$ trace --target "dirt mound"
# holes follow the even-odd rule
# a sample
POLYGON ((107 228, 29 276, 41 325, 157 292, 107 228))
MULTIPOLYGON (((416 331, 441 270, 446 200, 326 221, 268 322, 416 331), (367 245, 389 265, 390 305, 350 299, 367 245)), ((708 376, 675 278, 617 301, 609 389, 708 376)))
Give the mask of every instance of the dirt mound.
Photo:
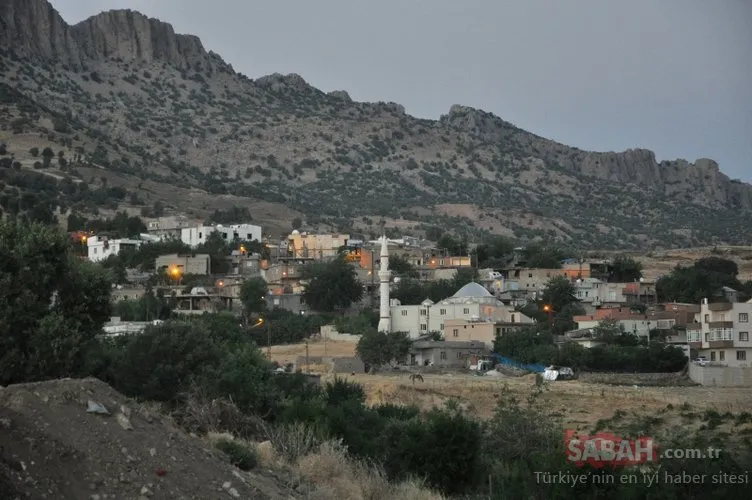
POLYGON ((168 418, 126 398, 98 379, 68 379, 0 388, 0 500, 21 498, 94 500, 117 499, 269 499, 296 498, 290 491, 261 474, 242 473, 228 463, 204 441, 186 433, 172 424, 168 418))

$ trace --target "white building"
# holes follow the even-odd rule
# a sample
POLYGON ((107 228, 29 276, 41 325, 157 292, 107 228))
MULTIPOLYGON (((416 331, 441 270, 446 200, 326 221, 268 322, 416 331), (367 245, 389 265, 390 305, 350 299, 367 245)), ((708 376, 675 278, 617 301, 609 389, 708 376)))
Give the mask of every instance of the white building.
POLYGON ((237 224, 226 226, 221 225, 211 226, 199 226, 181 229, 181 241, 193 248, 206 242, 208 238, 212 233, 217 232, 221 235, 223 240, 230 242, 236 239, 247 241, 262 241, 262 227, 250 224, 237 224))
POLYGON ((626 304, 628 301, 623 292, 625 287, 625 283, 611 283, 605 282, 596 278, 586 278, 582 279, 576 279, 575 284, 576 296, 582 303, 592 305, 596 307, 607 304, 626 304))
POLYGON ((687 339, 691 348, 697 350, 699 356, 704 356, 712 363, 716 363, 732 367, 752 367, 752 344, 750 340, 752 309, 752 302, 740 303, 710 303, 705 298, 700 307, 700 312, 695 315, 695 323, 687 326, 687 339))
POLYGON ((421 305, 401 305, 398 300, 392 300, 390 309, 391 323, 391 331, 409 332, 410 338, 414 339, 434 331, 445 335, 445 321, 451 320, 479 321, 496 323, 519 324, 533 324, 533 320, 513 308, 504 304, 492 295, 488 290, 478 283, 472 282, 464 286, 452 296, 437 303, 427 299, 421 305))
POLYGON ((88 255, 88 260, 94 262, 102 261, 113 255, 118 255, 123 248, 138 248, 143 241, 130 239, 120 239, 110 240, 105 236, 92 236, 87 239, 88 255))

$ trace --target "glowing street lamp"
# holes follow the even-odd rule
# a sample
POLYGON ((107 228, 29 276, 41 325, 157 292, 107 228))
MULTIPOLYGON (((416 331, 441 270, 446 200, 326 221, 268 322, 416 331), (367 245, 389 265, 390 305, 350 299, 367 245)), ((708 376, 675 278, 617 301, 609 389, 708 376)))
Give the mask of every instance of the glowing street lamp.
POLYGON ((179 283, 182 276, 182 271, 178 266, 174 265, 168 268, 168 275, 179 283))
POLYGON ((549 330, 552 331, 553 323, 553 309, 551 305, 547 304, 543 306, 543 311, 547 313, 548 314, 549 322, 549 330))

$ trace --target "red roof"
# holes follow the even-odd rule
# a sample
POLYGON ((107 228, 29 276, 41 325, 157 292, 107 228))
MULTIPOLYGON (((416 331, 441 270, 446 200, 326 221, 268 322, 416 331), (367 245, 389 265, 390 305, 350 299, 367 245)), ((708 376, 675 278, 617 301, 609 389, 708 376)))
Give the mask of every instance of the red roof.
POLYGON ((605 308, 601 309, 597 309, 593 315, 588 315, 574 316, 572 320, 576 322, 593 321, 601 321, 606 319, 625 320, 646 320, 649 318, 645 315, 638 314, 627 308, 605 308))

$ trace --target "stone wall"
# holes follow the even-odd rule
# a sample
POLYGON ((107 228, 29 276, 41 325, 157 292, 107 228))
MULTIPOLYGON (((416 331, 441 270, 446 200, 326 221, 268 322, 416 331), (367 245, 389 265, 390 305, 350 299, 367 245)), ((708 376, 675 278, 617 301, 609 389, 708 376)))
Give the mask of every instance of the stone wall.
POLYGON ((338 358, 332 358, 331 361, 332 373, 365 373, 365 367, 363 361, 357 357, 340 357, 338 358))
POLYGON ((309 356, 306 360, 306 356, 298 356, 295 362, 295 369, 301 368, 307 366, 318 365, 328 367, 330 373, 364 373, 365 369, 364 364, 360 358, 354 357, 335 357, 309 356))
POLYGON ((320 334, 322 339, 326 339, 334 341, 339 341, 358 342, 361 336, 351 334, 343 333, 339 333, 334 325, 323 325, 320 330, 320 334))
POLYGON ((697 384, 688 378, 684 372, 672 373, 603 373, 583 372, 578 375, 579 380, 586 383, 595 383, 611 385, 627 385, 650 386, 692 386, 697 384))
POLYGON ((690 363, 689 370, 689 377, 695 382, 703 386, 732 387, 752 387, 752 368, 712 366, 704 366, 694 363, 690 363))

